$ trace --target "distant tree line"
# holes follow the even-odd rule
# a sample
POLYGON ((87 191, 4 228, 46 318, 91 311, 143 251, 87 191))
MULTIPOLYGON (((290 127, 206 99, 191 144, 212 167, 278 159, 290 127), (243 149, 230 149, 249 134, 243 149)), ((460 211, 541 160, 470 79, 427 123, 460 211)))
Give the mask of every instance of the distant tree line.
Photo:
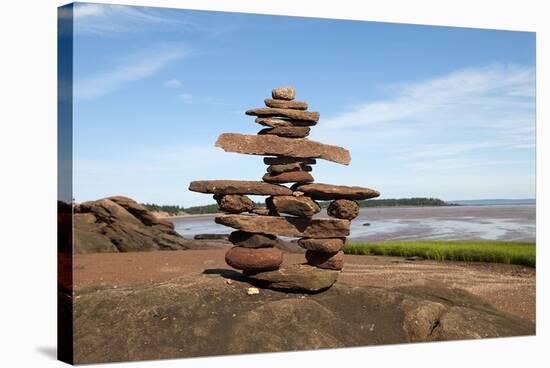
POLYGON ((160 205, 149 203, 147 203, 141 204, 150 211, 161 212, 165 212, 171 215, 177 215, 183 212, 184 212, 184 207, 177 205, 160 205))
MULTIPOLYGON (((416 197, 412 198, 388 199, 377 199, 363 200, 357 201, 360 207, 395 207, 412 206, 416 207, 429 206, 447 206, 451 205, 441 199, 435 198, 416 197)), ((321 203, 321 208, 327 208, 331 201, 326 201, 321 203)))
MULTIPOLYGON (((411 206, 419 207, 426 206, 447 206, 454 205, 437 198, 430 198, 418 197, 416 198, 386 199, 374 199, 357 201, 361 207, 388 207, 411 206)), ((151 211, 160 211, 168 213, 169 215, 190 214, 210 214, 219 212, 217 204, 212 204, 200 206, 187 207, 187 208, 177 205, 161 205, 145 203, 144 206, 151 211)), ((327 208, 331 201, 319 201, 321 208, 327 208)), ((260 202, 256 202, 254 207, 258 208, 265 207, 265 203, 260 202)))

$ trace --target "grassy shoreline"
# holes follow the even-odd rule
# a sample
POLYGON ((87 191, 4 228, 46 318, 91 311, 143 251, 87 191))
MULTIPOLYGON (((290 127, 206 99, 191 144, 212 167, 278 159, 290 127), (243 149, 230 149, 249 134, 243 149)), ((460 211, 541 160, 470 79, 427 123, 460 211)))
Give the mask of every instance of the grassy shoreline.
POLYGON ((419 241, 408 241, 372 243, 354 243, 347 245, 344 249, 345 254, 372 255, 397 256, 406 257, 418 256, 426 259, 479 262, 487 262, 524 265, 530 267, 536 267, 536 249, 534 242, 485 241, 474 240, 470 241, 439 241, 421 240, 419 241))

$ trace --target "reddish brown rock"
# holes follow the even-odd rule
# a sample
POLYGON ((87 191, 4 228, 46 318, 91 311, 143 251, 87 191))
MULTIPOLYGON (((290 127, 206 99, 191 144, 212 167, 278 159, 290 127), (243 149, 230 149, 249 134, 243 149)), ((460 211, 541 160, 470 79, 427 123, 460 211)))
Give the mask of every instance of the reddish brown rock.
POLYGON ((293 100, 295 97, 295 88, 291 86, 284 86, 286 87, 281 87, 272 89, 272 95, 273 99, 286 100, 293 100))
POLYGON ((290 119, 311 121, 316 123, 319 119, 320 115, 318 112, 304 111, 292 109, 272 108, 254 108, 256 109, 251 109, 244 112, 248 115, 263 117, 282 117, 290 119))
POLYGON ((254 203, 251 199, 244 195, 236 194, 221 195, 215 194, 214 198, 217 202, 221 211, 229 213, 237 213, 248 212, 252 210, 254 206, 254 203))
POLYGON ((256 155, 264 155, 287 156, 298 158, 320 158, 346 165, 351 161, 349 151, 343 148, 329 145, 301 138, 285 138, 272 135, 252 135, 233 133, 225 133, 220 135, 214 146, 224 149, 227 152, 232 152, 256 155))
POLYGON ((269 134, 278 136, 282 137, 295 138, 303 138, 308 136, 310 131, 310 127, 301 127, 278 127, 262 129, 258 134, 263 135, 269 134))
POLYGON ((279 269, 275 271, 262 272, 258 273, 245 273, 248 279, 264 287, 279 290, 287 290, 295 292, 316 292, 330 288, 336 281, 340 272, 332 270, 318 268, 305 264, 294 264, 279 269))
POLYGON ((190 183, 189 190, 202 193, 223 194, 239 194, 262 195, 288 195, 293 193, 289 188, 283 186, 256 181, 221 180, 206 180, 204 181, 194 181, 190 183))
POLYGON ((351 220, 357 217, 359 212, 359 206, 357 202, 352 200, 342 199, 332 201, 327 209, 327 214, 332 217, 343 219, 351 220))
POLYGON ((305 196, 296 197, 296 196, 291 195, 289 196, 272 196, 266 199, 266 204, 268 208, 279 213, 284 213, 300 217, 310 217, 319 212, 320 212, 320 206, 310 198, 305 196))
POLYGON ((280 242, 276 236, 272 235, 255 233, 251 233, 238 230, 233 232, 229 236, 229 241, 234 245, 243 247, 248 248, 256 248, 277 247, 280 242))
POLYGON ((335 270, 340 270, 343 268, 344 260, 344 253, 341 251, 334 253, 317 252, 317 251, 308 250, 305 254, 306 259, 309 264, 319 268, 335 270))
POLYGON ((312 165, 316 164, 316 160, 313 158, 302 158, 288 157, 280 156, 278 157, 265 157, 263 160, 266 165, 281 165, 295 163, 308 165, 312 165))
POLYGON ((301 120, 291 119, 286 119, 266 117, 259 117, 255 119, 255 122, 261 125, 269 127, 305 127, 312 126, 316 125, 316 122, 312 121, 301 120))
POLYGON ((340 251, 344 247, 346 238, 327 238, 323 239, 313 238, 302 238, 298 240, 298 245, 305 249, 318 252, 329 253, 333 254, 340 251))
POLYGON ((315 199, 322 200, 344 199, 359 200, 367 199, 377 197, 381 194, 377 191, 366 187, 350 186, 336 185, 317 183, 312 184, 306 184, 296 185, 291 189, 300 191, 315 199))
POLYGON ((226 263, 232 267, 241 270, 258 272, 259 271, 269 271, 278 269, 283 260, 283 252, 276 248, 248 248, 237 246, 232 248, 226 253, 225 258, 226 263))
POLYGON ((278 99, 265 99, 264 101, 266 105, 267 106, 273 108, 281 108, 290 109, 303 110, 307 110, 308 106, 307 102, 295 101, 284 100, 278 99))
POLYGON ((278 214, 273 212, 266 208, 255 208, 251 210, 250 213, 262 216, 277 216, 278 214))
POLYGON ((301 171, 293 171, 291 172, 285 172, 278 174, 274 175, 270 173, 265 174, 262 178, 265 182, 272 183, 280 183, 311 182, 315 180, 309 172, 301 171))
POLYGON ((349 235, 350 222, 346 220, 330 218, 305 218, 278 216, 231 215, 220 215, 215 217, 215 222, 227 226, 240 230, 248 232, 268 234, 292 237, 309 237, 324 238, 345 237, 349 235))
POLYGON ((267 172, 273 175, 274 175, 286 172, 299 171, 305 171, 309 172, 312 171, 312 167, 301 163, 291 163, 287 164, 277 165, 272 165, 267 168, 267 172))

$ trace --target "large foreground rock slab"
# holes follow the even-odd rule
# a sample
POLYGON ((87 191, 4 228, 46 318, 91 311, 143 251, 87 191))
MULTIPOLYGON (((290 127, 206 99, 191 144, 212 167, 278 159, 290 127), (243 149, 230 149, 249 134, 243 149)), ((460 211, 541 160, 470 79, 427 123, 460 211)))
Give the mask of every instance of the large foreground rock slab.
POLYGON ((204 181, 194 181, 190 183, 189 190, 202 193, 223 194, 239 194, 262 195, 287 195, 292 194, 291 190, 284 186, 258 181, 219 180, 206 180, 204 181))
POLYGON ((174 231, 174 226, 169 220, 157 218, 144 207, 132 199, 121 196, 115 196, 94 201, 90 201, 75 205, 74 210, 74 252, 78 254, 106 252, 121 252, 167 250, 179 250, 197 248, 197 242, 184 238, 174 231))
POLYGON ((76 291, 74 301, 74 357, 76 363, 94 363, 179 358, 186 357, 335 348, 431 341, 529 335, 535 334, 535 324, 499 311, 477 297, 455 289, 442 289, 425 286, 412 287, 395 290, 371 287, 354 287, 338 282, 325 292, 308 295, 261 289, 259 294, 251 296, 245 293, 250 284, 237 280, 238 272, 227 270, 209 270, 233 278, 231 284, 217 274, 187 276, 160 283, 152 283, 123 287, 91 287, 76 291))
POLYGON ((344 237, 349 235, 350 222, 346 220, 327 218, 316 219, 278 216, 229 215, 221 215, 215 217, 215 222, 227 226, 243 231, 261 233, 281 236, 298 237, 308 237, 323 238, 344 237))
POLYGON ((374 198, 379 196, 381 193, 376 190, 364 187, 336 185, 319 183, 315 183, 311 184, 293 185, 293 189, 302 192, 315 199, 322 200, 345 199, 356 200, 360 200, 374 198))
POLYGON ((341 147, 329 145, 303 138, 287 138, 271 135, 252 135, 233 133, 222 133, 214 145, 221 148, 227 152, 232 152, 256 155, 268 155, 283 156, 299 158, 320 158, 342 164, 347 165, 351 162, 351 157, 348 150, 341 147))

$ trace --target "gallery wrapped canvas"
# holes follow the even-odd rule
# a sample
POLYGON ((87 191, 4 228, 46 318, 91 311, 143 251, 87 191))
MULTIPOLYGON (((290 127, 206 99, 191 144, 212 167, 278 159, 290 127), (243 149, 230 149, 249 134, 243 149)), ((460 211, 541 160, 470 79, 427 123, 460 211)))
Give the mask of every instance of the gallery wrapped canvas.
POLYGON ((58 359, 69 363, 80 364, 319 349, 534 335, 535 329, 535 37, 533 33, 417 25, 85 3, 74 3, 58 8, 58 359))

